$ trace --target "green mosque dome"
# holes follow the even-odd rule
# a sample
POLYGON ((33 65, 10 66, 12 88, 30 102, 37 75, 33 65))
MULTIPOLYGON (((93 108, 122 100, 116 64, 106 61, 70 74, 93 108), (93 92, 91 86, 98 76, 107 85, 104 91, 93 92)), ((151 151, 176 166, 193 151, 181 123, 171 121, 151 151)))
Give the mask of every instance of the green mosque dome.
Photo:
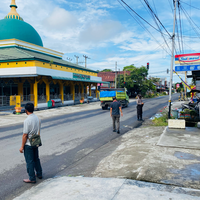
POLYGON ((15 0, 12 0, 12 2, 10 6, 11 7, 11 11, 4 19, 0 20, 0 40, 17 39, 26 42, 41 46, 43 47, 43 43, 40 36, 34 28, 29 24, 23 21, 23 20, 19 15, 16 10, 17 7, 15 3, 15 0))

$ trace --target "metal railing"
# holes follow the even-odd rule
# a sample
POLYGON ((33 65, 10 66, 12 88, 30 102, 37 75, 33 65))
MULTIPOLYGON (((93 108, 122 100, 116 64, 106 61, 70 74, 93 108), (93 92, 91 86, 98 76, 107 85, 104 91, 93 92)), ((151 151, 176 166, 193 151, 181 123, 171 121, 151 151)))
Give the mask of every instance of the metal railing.
POLYGON ((73 98, 72 94, 64 94, 64 101, 74 100, 73 99, 73 98))
POLYGON ((0 107, 6 106, 10 106, 10 96, 0 96, 0 107))
POLYGON ((46 103, 47 100, 47 96, 45 95, 38 95, 38 103, 46 103))
POLYGON ((82 96, 81 93, 75 93, 75 100, 81 100, 82 96))
POLYGON ((32 94, 28 95, 25 95, 21 96, 21 100, 23 103, 26 102, 34 102, 34 95, 32 94))
POLYGON ((50 95, 50 99, 61 99, 62 95, 60 94, 53 94, 55 95, 50 95))

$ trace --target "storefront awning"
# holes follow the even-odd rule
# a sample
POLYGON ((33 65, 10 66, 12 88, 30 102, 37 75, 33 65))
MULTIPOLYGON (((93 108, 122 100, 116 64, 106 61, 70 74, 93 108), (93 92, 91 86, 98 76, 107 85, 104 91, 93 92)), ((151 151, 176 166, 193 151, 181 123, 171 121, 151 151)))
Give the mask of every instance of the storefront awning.
POLYGON ((30 77, 36 77, 39 75, 0 75, 0 78, 17 78, 30 77))
POLYGON ((76 81, 83 82, 99 83, 110 84, 110 82, 100 81, 92 80, 88 80, 73 78, 64 77, 56 76, 52 76, 53 79, 62 80, 76 81))

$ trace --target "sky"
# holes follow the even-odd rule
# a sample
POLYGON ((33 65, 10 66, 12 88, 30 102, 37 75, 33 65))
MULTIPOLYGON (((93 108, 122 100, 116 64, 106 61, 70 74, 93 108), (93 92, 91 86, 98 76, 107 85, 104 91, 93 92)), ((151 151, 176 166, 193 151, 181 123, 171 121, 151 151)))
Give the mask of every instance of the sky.
MULTIPOLYGON (((142 20, 138 21, 135 14, 119 0, 31 0, 15 0, 18 7, 17 11, 24 20, 35 28, 40 35, 43 41, 44 47, 56 50, 64 53, 64 59, 76 63, 75 55, 79 57, 79 65, 85 66, 83 54, 90 58, 87 61, 87 67, 94 70, 112 69, 114 72, 116 61, 118 70, 123 70, 123 67, 133 64, 137 67, 146 66, 149 62, 149 76, 170 80, 166 70, 171 68, 171 36, 173 32, 173 0, 148 0, 150 6, 162 24, 157 25, 148 8, 144 0, 123 0, 128 5, 147 22, 142 20), (164 40, 160 30, 164 33, 164 40), (130 12, 129 14, 122 5, 130 12)), ((177 8, 177 21, 180 37, 180 29, 183 37, 178 40, 177 34, 175 35, 176 41, 176 50, 175 54, 190 53, 195 53, 199 52, 200 32, 198 26, 200 26, 200 0, 180 0, 181 8, 179 21, 179 12, 177 8), (192 24, 188 22, 192 19, 192 24)), ((11 0, 5 0, 1 2, 0 13, 0 19, 2 19, 9 13, 11 0)), ((180 82, 180 79, 174 74, 173 79, 174 82, 180 82)), ((185 78, 185 75, 180 76, 185 78)), ((189 83, 192 80, 188 79, 189 83)))

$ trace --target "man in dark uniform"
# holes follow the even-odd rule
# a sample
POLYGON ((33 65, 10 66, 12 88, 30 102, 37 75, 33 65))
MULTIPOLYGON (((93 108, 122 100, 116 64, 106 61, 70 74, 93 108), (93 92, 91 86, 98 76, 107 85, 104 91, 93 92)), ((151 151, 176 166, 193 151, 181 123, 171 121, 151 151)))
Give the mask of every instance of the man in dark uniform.
POLYGON ((110 116, 112 117, 113 123, 113 132, 116 132, 116 129, 115 122, 117 122, 117 132, 119 135, 120 131, 119 129, 120 127, 119 121, 120 117, 120 113, 121 111, 121 116, 123 116, 122 109, 121 110, 121 105, 116 99, 116 97, 113 97, 113 101, 110 106, 110 116))
POLYGON ((137 117, 138 121, 144 121, 142 118, 142 113, 143 113, 142 109, 144 104, 142 100, 142 96, 139 94, 138 93, 137 106, 137 117))

